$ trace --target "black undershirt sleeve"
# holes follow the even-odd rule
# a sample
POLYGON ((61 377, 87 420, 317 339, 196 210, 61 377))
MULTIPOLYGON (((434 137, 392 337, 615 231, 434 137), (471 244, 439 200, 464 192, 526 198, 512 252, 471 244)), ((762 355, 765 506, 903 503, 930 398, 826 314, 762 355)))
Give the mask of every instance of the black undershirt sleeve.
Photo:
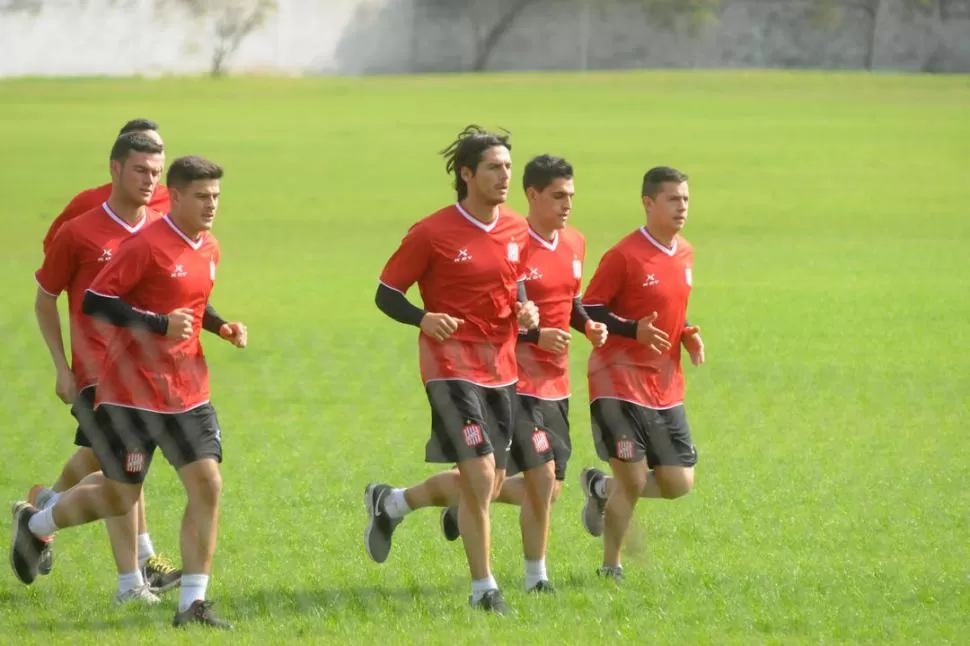
POLYGON ((412 304, 405 295, 383 284, 379 284, 376 292, 375 301, 378 308, 387 316, 398 322, 419 327, 426 311, 412 304))
POLYGON ((166 315, 152 313, 139 310, 119 298, 108 297, 87 291, 82 302, 82 309, 83 313, 94 318, 106 321, 116 326, 121 327, 147 330, 159 335, 165 336, 168 326, 168 319, 166 315))
POLYGON ((591 319, 588 313, 582 304, 581 297, 577 296, 573 301, 570 322, 571 327, 576 330, 585 334, 586 330, 586 325, 591 319))
POLYGON ((605 305, 586 305, 585 310, 590 319, 606 324, 609 334, 629 338, 636 339, 637 321, 632 321, 620 318, 609 311, 605 305))
POLYGON ((219 335, 222 326, 228 323, 228 322, 221 318, 217 312, 211 304, 207 304, 203 317, 202 326, 204 330, 214 334, 219 335))

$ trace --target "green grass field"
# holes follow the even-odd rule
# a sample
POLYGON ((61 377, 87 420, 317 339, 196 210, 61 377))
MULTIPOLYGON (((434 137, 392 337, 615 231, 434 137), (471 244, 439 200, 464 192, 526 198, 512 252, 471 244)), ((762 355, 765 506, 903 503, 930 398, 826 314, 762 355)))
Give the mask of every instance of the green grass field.
MULTIPOLYGON (((217 232, 224 253, 213 301, 222 314, 248 323, 251 347, 241 353, 211 337, 205 340, 226 444, 221 532, 210 594, 238 628, 234 635, 173 633, 174 594, 158 609, 112 607, 116 573, 99 523, 59 534, 55 573, 26 589, 9 572, 0 576, 0 643, 285 643, 771 643, 967 643, 970 638, 970 252, 970 78, 805 73, 724 73, 565 74, 326 80, 4 81, 0 85, 0 209, 4 241, 0 264, 2 501, 16 501, 35 482, 51 483, 72 451, 73 421, 53 394, 53 371, 33 318, 34 278, 46 225, 76 191, 106 181, 110 139, 123 121, 141 115, 161 121, 171 158, 191 152, 210 156, 227 167, 217 232), (370 562, 363 547, 363 487, 371 480, 413 484, 435 470, 422 462, 430 415, 417 373, 415 331, 386 320, 372 304, 377 275, 410 223, 454 198, 437 152, 469 121, 511 129, 516 167, 542 151, 566 156, 578 169, 573 223, 588 237, 590 269, 612 242, 642 223, 638 182, 649 165, 672 164, 691 174, 692 216, 685 232, 696 248, 691 320, 703 325, 709 364, 688 368, 688 407, 700 456, 695 493, 678 501, 641 504, 625 561, 628 581, 620 588, 594 578, 601 547, 579 524, 578 470, 595 462, 586 407, 585 342, 574 343, 573 459, 564 493, 555 509, 548 562, 559 596, 534 600, 523 593, 517 509, 495 509, 493 567, 515 616, 484 617, 467 609, 468 582, 462 548, 440 538, 437 512, 416 512, 397 530, 393 554, 383 567, 370 562)), ((146 484, 149 518, 156 547, 175 557, 184 494, 171 468, 159 457, 146 484)), ((525 198, 516 190, 511 204, 523 210, 525 198)))

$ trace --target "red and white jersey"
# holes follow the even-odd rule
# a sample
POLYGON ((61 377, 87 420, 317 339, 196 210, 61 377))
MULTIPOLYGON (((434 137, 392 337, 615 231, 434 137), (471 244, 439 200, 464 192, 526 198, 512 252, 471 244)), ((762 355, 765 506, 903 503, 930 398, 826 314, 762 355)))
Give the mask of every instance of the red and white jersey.
POLYGON ((653 238, 644 227, 627 236, 605 254, 586 291, 583 302, 587 306, 602 305, 618 317, 635 321, 657 312, 658 316, 654 325, 668 334, 671 347, 664 355, 658 355, 634 339, 610 334, 605 345, 592 351, 588 363, 589 399, 615 398, 658 409, 673 407, 683 402, 685 388, 681 362, 681 341, 692 284, 693 251, 689 243, 678 234, 669 248, 653 238))
POLYGON ((526 219, 503 205, 496 220, 486 225, 455 204, 441 209, 413 225, 385 266, 379 279, 382 284, 403 294, 414 284, 418 284, 424 307, 428 312, 445 313, 464 320, 455 333, 442 343, 419 333, 419 355, 423 383, 435 380, 459 379, 490 387, 513 384, 517 378, 515 351, 518 327, 514 309, 517 298, 516 282, 521 276, 522 257, 528 236, 526 219))
MULTIPOLYGON (((112 185, 110 183, 80 192, 71 200, 61 213, 52 223, 43 241, 43 248, 46 255, 53 240, 60 228, 70 221, 108 201, 112 190, 112 185)), ((169 193, 166 186, 158 184, 147 206, 151 209, 166 214, 170 208, 169 193)))
POLYGON ((115 214, 106 202, 71 220, 60 229, 48 246, 42 265, 34 275, 41 289, 56 298, 63 290, 67 292, 70 327, 71 365, 78 387, 83 388, 96 384, 103 359, 106 345, 105 334, 110 334, 110 326, 82 313, 83 294, 96 278, 113 260, 122 242, 162 215, 149 209, 138 223, 131 225, 115 214))
MULTIPOLYGON (((585 239, 577 230, 568 228, 556 232, 552 241, 547 241, 530 228, 528 245, 523 266, 527 296, 538 308, 542 328, 555 328, 569 332, 573 300, 580 295, 585 257, 585 239)), ((515 347, 519 379, 516 392, 542 399, 556 400, 570 397, 569 352, 555 353, 544 350, 534 343, 520 343, 515 347)))
POLYGON ((210 232, 205 232, 196 240, 191 239, 166 216, 150 225, 121 246, 114 261, 96 279, 89 290, 102 296, 121 299, 136 309, 165 315, 179 308, 193 309, 194 323, 191 337, 186 340, 172 339, 141 330, 118 328, 111 335, 96 395, 96 406, 105 403, 164 413, 175 413, 189 410, 209 401, 208 371, 200 338, 203 317, 214 283, 220 253, 218 242, 210 232))

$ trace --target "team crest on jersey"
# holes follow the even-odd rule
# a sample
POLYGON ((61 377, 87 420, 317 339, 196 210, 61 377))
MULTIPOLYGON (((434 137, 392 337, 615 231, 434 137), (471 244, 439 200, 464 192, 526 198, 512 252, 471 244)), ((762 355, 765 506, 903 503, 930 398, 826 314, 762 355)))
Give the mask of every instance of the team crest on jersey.
POLYGON ((216 264, 214 260, 210 260, 210 278, 213 282, 214 281, 216 277, 216 264))
POLYGON ((519 247, 518 243, 513 241, 508 244, 507 249, 507 257, 508 261, 513 262, 519 262, 519 247))
POLYGON ((142 452, 136 451, 126 453, 124 464, 126 473, 134 474, 139 473, 145 469, 146 454, 142 452))
POLYGON ((573 260, 572 265, 573 274, 574 278, 578 280, 582 278, 582 262, 578 258, 573 260))
POLYGON ((472 447, 478 446, 484 442, 484 439, 481 426, 475 423, 467 423, 463 429, 463 435, 467 446, 472 447))
POLYGON ((686 268, 685 271, 686 284, 689 286, 692 286, 692 269, 690 268, 686 268))
POLYGON ((549 452, 552 449, 546 432, 538 428, 536 428, 532 436, 532 439, 536 453, 541 454, 549 452))

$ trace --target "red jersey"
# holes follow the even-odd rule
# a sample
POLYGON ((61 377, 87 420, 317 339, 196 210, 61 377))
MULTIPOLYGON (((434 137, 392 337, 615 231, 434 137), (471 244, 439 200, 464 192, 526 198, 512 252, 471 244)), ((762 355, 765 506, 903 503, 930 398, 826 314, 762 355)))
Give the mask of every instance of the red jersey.
POLYGON ((413 225, 384 268, 379 281, 388 287, 404 294, 414 283, 418 284, 425 309, 430 312, 445 313, 464 320, 455 333, 443 343, 419 333, 419 355, 422 379, 426 383, 434 380, 459 379, 490 387, 513 384, 517 378, 515 351, 518 328, 514 307, 517 299, 516 281, 521 277, 521 255, 525 248, 528 228, 525 218, 502 205, 496 219, 488 226, 476 219, 457 204, 442 209, 413 225))
MULTIPOLYGON (((85 213, 98 207, 109 199, 113 185, 109 183, 104 185, 82 191, 71 200, 61 213, 52 223, 43 241, 43 249, 46 254, 58 231, 63 225, 85 213)), ((166 186, 158 184, 147 207, 161 213, 167 213, 170 207, 169 198, 169 193, 166 186)))
MULTIPOLYGON (((542 328, 555 328, 569 332, 573 301, 580 294, 586 241, 579 232, 573 229, 558 230, 550 243, 530 228, 523 272, 525 276, 527 297, 538 307, 542 328)), ((544 350, 534 343, 519 343, 516 347, 519 380, 516 392, 542 399, 556 400, 567 398, 570 393, 568 352, 555 353, 544 350)))
POLYGON ((190 239, 166 216, 150 225, 120 247, 115 259, 96 279, 88 290, 103 296, 117 298, 142 311, 165 314, 180 308, 191 308, 194 312, 193 332, 188 340, 172 339, 139 330, 116 328, 110 339, 96 395, 96 406, 105 403, 164 413, 177 413, 192 409, 209 401, 208 371, 200 339, 202 320, 213 286, 220 252, 216 239, 207 231, 197 240, 190 239))
POLYGON ((50 244, 41 266, 34 275, 41 289, 55 297, 67 290, 72 361, 71 365, 78 387, 82 389, 97 383, 106 345, 105 335, 110 333, 110 326, 86 315, 81 311, 84 294, 95 278, 112 260, 123 240, 143 228, 146 224, 159 218, 160 214, 149 209, 141 221, 132 226, 116 215, 106 203, 73 219, 61 228, 50 244))
POLYGON ((656 311, 658 316, 654 325, 668 334, 671 347, 664 355, 657 355, 647 346, 640 344, 634 339, 610 334, 605 346, 592 350, 588 363, 589 399, 616 398, 657 409, 670 408, 683 402, 685 386, 681 363, 681 340, 691 288, 693 255, 691 245, 683 238, 677 235, 669 248, 653 238, 644 227, 627 236, 605 254, 590 283, 583 300, 586 306, 605 305, 615 316, 636 321, 656 311))

